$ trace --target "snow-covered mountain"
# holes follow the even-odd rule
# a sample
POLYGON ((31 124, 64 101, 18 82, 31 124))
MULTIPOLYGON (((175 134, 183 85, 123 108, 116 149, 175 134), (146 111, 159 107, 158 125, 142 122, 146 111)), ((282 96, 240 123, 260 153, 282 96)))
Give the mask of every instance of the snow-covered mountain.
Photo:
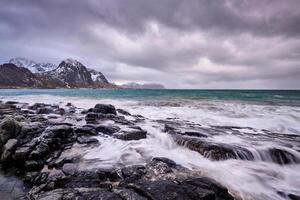
POLYGON ((62 61, 57 68, 51 71, 45 73, 52 77, 62 81, 66 84, 67 87, 72 87, 70 88, 77 87, 92 87, 94 86, 93 81, 91 77, 91 74, 83 64, 73 59, 67 59, 63 61, 62 61))
POLYGON ((33 73, 28 69, 23 67, 19 67, 14 64, 10 63, 5 63, 7 64, 0 65, 0 88, 60 88, 65 87, 65 85, 62 81, 52 79, 50 76, 46 76, 40 73, 33 73))
MULTIPOLYGON (((73 59, 67 59, 63 61, 57 66, 53 64, 49 63, 38 63, 34 61, 23 58, 14 58, 9 61, 10 65, 4 65, 7 66, 11 66, 13 71, 17 73, 23 69, 27 71, 32 74, 33 80, 39 81, 41 83, 37 84, 27 83, 28 87, 50 87, 59 88, 63 87, 72 88, 116 88, 117 86, 108 82, 106 78, 102 73, 92 69, 88 69, 88 68, 78 61, 73 59)), ((4 82, 7 83, 7 87, 9 87, 8 81, 4 81, 2 85, 5 86, 4 82)), ((0 79, 1 84, 1 79, 5 79, 3 75, 0 79)), ((26 87, 25 83, 20 87, 26 87)), ((13 85, 18 87, 18 84, 13 85)), ((7 69, 8 67, 4 68, 2 69, 7 69)), ((7 70, 5 72, 9 73, 7 70)))
POLYGON ((9 60, 9 63, 11 63, 17 66, 17 67, 21 67, 29 69, 32 73, 42 73, 53 70, 57 67, 55 64, 49 63, 38 63, 34 61, 23 58, 13 58, 9 60))

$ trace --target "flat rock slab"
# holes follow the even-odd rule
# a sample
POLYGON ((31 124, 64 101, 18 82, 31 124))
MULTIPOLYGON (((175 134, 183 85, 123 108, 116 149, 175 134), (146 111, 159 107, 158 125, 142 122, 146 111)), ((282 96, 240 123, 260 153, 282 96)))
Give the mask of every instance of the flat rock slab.
POLYGON ((0 199, 3 200, 8 200, 19 199, 25 196, 26 195, 26 191, 25 193, 23 182, 13 176, 7 176, 0 173, 0 199))

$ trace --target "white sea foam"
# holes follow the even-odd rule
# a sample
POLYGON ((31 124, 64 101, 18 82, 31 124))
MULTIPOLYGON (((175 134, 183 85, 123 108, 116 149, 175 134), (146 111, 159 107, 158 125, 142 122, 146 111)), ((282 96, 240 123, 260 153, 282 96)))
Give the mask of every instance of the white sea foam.
POLYGON ((237 126, 242 127, 251 127, 257 129, 264 129, 275 132, 291 134, 300 134, 300 108, 298 107, 262 105, 248 104, 240 102, 228 102, 200 100, 184 100, 178 99, 167 102, 166 101, 152 100, 149 102, 135 100, 121 99, 116 99, 84 97, 67 97, 44 95, 28 95, 26 96, 2 97, 3 100, 16 100, 32 104, 36 102, 52 103, 61 105, 62 106, 69 102, 80 108, 88 108, 92 107, 97 103, 109 103, 115 105, 116 107, 125 109, 134 114, 140 114, 150 119, 156 119, 177 118, 205 125, 237 126))

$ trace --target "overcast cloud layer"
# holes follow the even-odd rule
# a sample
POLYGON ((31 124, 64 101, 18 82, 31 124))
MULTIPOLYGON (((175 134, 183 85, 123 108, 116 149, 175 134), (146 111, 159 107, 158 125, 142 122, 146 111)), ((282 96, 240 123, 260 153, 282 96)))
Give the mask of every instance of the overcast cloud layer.
POLYGON ((57 64, 62 60, 70 57, 78 60, 88 66, 102 71, 110 81, 120 83, 133 81, 138 82, 152 82, 161 83, 170 88, 271 88, 300 89, 300 0, 155 0, 86 0, 82 1, 66 0, 0 0, 0 61, 3 62, 13 57, 23 57, 42 62, 52 62, 57 64))

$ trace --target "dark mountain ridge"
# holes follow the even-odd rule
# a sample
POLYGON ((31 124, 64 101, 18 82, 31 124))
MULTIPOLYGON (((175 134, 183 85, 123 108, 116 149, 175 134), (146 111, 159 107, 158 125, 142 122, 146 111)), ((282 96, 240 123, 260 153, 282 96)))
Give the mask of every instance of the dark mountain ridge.
POLYGON ((34 73, 28 69, 32 69, 32 64, 28 65, 25 64, 33 62, 27 62, 23 59, 12 59, 15 64, 11 63, 0 65, 0 88, 116 88, 117 86, 108 82, 106 78, 102 73, 95 70, 91 70, 89 69, 81 63, 73 59, 67 59, 61 62, 58 67, 50 71, 41 70, 37 73, 34 73))

